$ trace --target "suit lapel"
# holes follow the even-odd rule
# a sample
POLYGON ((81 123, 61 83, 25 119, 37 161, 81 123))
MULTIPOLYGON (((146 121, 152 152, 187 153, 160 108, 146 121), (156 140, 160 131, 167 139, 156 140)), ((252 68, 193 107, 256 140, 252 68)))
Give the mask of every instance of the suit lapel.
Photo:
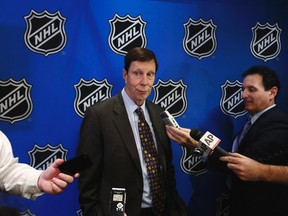
POLYGON ((263 113, 251 126, 244 137, 239 148, 238 152, 241 153, 242 153, 244 149, 248 146, 253 145, 253 142, 251 142, 252 138, 254 135, 260 129, 258 128, 262 128, 261 124, 266 124, 261 122, 265 121, 264 122, 269 118, 270 113, 275 112, 276 108, 277 107, 274 107, 269 110, 263 113))
POLYGON ((132 130, 128 117, 124 104, 121 94, 122 93, 119 93, 116 98, 116 100, 114 104, 114 122, 119 133, 122 139, 122 141, 126 147, 138 170, 142 176, 142 172, 138 153, 132 130))

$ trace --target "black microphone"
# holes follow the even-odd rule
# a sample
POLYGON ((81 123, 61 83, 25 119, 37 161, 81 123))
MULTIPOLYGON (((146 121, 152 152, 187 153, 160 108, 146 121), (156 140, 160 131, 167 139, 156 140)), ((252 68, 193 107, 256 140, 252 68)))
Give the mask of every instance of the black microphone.
POLYGON ((230 156, 230 154, 226 151, 217 145, 219 144, 221 140, 214 135, 208 131, 203 135, 202 132, 197 129, 191 129, 190 134, 191 137, 197 141, 199 141, 198 145, 196 148, 196 154, 199 154, 199 151, 201 151, 203 155, 204 154, 211 155, 213 151, 214 151, 220 155, 221 156, 230 156))

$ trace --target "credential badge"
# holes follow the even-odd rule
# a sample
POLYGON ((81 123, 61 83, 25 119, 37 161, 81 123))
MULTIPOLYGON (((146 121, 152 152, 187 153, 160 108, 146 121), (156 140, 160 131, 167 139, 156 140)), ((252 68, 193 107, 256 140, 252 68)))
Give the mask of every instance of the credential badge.
POLYGON ((28 84, 27 83, 25 79, 23 79, 17 82, 10 78, 8 81, 1 81, 0 79, 0 120, 8 121, 12 123, 22 120, 26 118, 31 114, 33 106, 30 93, 31 92, 31 88, 32 86, 28 84))
POLYGON ((74 109, 77 114, 81 117, 84 117, 85 112, 87 108, 88 107, 98 102, 102 101, 111 97, 112 87, 112 85, 108 83, 107 79, 100 81, 95 80, 94 78, 89 81, 86 81, 81 78, 79 82, 75 85, 74 86, 76 93, 76 97, 74 101, 74 109))
POLYGON ((250 48, 253 55, 257 58, 261 59, 265 61, 275 58, 280 53, 281 47, 280 35, 282 30, 279 28, 277 22, 275 25, 271 25, 267 23, 264 25, 262 25, 257 22, 256 26, 252 28, 252 32, 253 36, 252 40, 250 44, 250 48))
POLYGON ((159 105, 170 113, 175 117, 177 117, 181 115, 186 111, 187 107, 187 100, 186 93, 187 85, 184 84, 182 80, 175 82, 170 79, 169 81, 165 82, 158 80, 157 84, 153 86, 154 92, 154 96, 153 101, 155 104, 159 104, 159 105))
POLYGON ((131 48, 136 47, 146 47, 147 39, 146 40, 145 30, 146 22, 144 22, 140 16, 133 18, 128 15, 124 16, 126 17, 121 17, 116 14, 115 14, 113 18, 109 20, 110 26, 110 32, 108 40, 110 48, 116 53, 121 55, 125 55, 131 48))
POLYGON ((216 49, 217 45, 215 33, 216 31, 216 25, 214 25, 211 19, 207 22, 206 22, 201 19, 197 21, 195 21, 190 18, 189 18, 188 22, 184 24, 185 31, 185 35, 183 41, 183 47, 187 54, 191 56, 196 57, 199 59, 212 55, 216 49))
POLYGON ((25 43, 28 48, 34 52, 44 54, 46 57, 50 54, 56 53, 63 49, 66 45, 67 37, 64 29, 64 25, 67 18, 62 17, 59 11, 53 14, 50 13, 45 10, 44 12, 40 13, 34 12, 36 11, 31 10, 30 14, 24 17, 26 22, 26 29, 24 37, 25 43))
POLYGON ((246 111, 243 103, 242 94, 242 83, 240 83, 237 79, 235 82, 231 83, 230 81, 226 80, 225 84, 221 86, 222 92, 222 96, 220 102, 221 111, 227 115, 232 116, 236 118, 240 116, 245 115, 247 111, 246 111))

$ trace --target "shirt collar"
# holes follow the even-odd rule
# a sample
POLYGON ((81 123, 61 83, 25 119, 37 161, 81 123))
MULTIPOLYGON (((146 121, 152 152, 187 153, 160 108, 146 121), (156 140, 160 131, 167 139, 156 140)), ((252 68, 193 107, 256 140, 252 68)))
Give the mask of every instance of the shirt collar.
POLYGON ((276 104, 274 104, 261 111, 257 113, 252 116, 251 117, 251 124, 253 124, 262 114, 276 106, 276 104))
MULTIPOLYGON (((121 93, 122 93, 123 100, 126 108, 128 112, 129 113, 133 113, 139 106, 129 97, 124 88, 123 88, 121 93)), ((145 100, 144 103, 140 106, 143 110, 143 111, 145 110, 145 106, 146 102, 145 100)))

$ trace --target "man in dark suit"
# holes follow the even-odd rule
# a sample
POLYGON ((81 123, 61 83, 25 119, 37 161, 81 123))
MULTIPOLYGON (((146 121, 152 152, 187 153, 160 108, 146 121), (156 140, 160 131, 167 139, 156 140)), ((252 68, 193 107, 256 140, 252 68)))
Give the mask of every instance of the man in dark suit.
MULTIPOLYGON (((287 177, 287 172, 280 173, 279 171, 284 171, 288 168, 284 166, 288 164, 288 144, 287 140, 288 134, 288 116, 276 106, 275 101, 280 88, 280 82, 275 72, 269 68, 262 66, 254 66, 243 73, 243 95, 242 95, 246 110, 251 114, 251 125, 246 134, 239 143, 235 142, 238 153, 231 153, 231 156, 221 157, 221 160, 228 162, 228 167, 237 175, 233 175, 231 184, 230 205, 230 212, 231 216, 245 216, 254 215, 269 216, 274 215, 281 216, 287 215, 288 211, 288 185, 282 184, 287 177), (257 169, 259 164, 255 165, 256 161, 267 165, 259 167, 263 170, 271 170, 270 176, 275 174, 281 178, 278 181, 274 178, 260 177, 262 175, 257 174, 259 178, 252 176, 260 170, 256 170, 252 171, 249 165, 253 165, 257 169), (250 173, 246 172, 249 168, 250 173)), ((197 146, 197 142, 190 137, 188 129, 176 130, 167 126, 167 132, 170 138, 182 145, 193 147, 197 146)))
POLYGON ((163 186, 165 203, 164 212, 159 215, 168 216, 187 216, 185 204, 176 191, 176 185, 174 172, 174 168, 172 164, 172 153, 170 140, 167 135, 160 114, 164 109, 146 100, 152 89, 158 65, 156 57, 152 51, 144 48, 134 48, 127 53, 124 62, 124 68, 122 72, 125 83, 123 90, 115 96, 102 102, 97 103, 87 109, 81 126, 79 143, 77 153, 87 153, 92 160, 93 166, 82 173, 79 182, 79 202, 84 215, 91 216, 109 215, 109 201, 112 188, 125 188, 127 193, 126 206, 126 212, 128 216, 159 216, 154 214, 146 164, 144 160, 138 129, 138 117, 135 111, 138 107, 142 108, 145 114, 145 118, 153 132, 153 136, 160 161, 162 179, 164 182, 163 186))

